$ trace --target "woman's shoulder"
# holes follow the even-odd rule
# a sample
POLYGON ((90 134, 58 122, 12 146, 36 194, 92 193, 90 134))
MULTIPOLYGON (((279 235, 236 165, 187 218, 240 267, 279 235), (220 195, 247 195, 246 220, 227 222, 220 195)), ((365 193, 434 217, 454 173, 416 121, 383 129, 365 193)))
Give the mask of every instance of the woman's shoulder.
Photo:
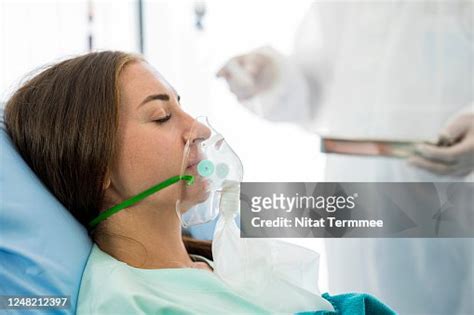
POLYGON ((122 312, 131 314, 137 310, 132 298, 130 300, 131 292, 138 292, 143 288, 142 279, 136 275, 128 268, 126 264, 116 259, 100 249, 97 245, 94 244, 85 268, 82 278, 79 293, 77 310, 77 314, 96 314, 113 313, 118 314, 122 312))
POLYGON ((122 266, 123 262, 117 260, 105 252, 101 250, 97 244, 94 244, 90 254, 84 271, 84 275, 93 274, 97 277, 101 276, 106 276, 118 268, 122 266))
POLYGON ((125 277, 127 282, 132 283, 129 276, 127 276, 127 269, 123 267, 124 263, 117 260, 102 250, 94 243, 90 254, 82 277, 81 284, 80 293, 95 291, 97 289, 101 290, 106 287, 109 290, 114 290, 120 282, 123 282, 125 277))

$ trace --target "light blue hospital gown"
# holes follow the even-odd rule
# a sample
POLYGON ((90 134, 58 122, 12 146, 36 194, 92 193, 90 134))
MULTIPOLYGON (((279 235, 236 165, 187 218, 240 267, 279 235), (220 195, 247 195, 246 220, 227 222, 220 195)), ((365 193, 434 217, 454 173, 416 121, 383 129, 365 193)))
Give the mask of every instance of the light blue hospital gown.
MULTIPOLYGON (((145 269, 135 268, 115 259, 94 245, 83 275, 79 294, 77 310, 77 315, 138 314, 273 314, 268 311, 238 295, 223 282, 212 272, 203 269, 185 268, 145 269)), ((366 312, 364 300, 354 295, 332 297, 327 295, 323 296, 330 301, 339 312, 337 314, 394 314, 391 312, 366 312), (352 303, 350 299, 355 300, 356 304, 352 303), (351 306, 346 313, 347 305, 351 306)), ((335 314, 334 312, 307 312, 303 314, 335 314)), ((200 256, 191 255, 193 260, 206 259, 200 256)), ((380 303, 374 299, 370 302, 380 303)), ((212 266, 212 261, 206 261, 212 266)))

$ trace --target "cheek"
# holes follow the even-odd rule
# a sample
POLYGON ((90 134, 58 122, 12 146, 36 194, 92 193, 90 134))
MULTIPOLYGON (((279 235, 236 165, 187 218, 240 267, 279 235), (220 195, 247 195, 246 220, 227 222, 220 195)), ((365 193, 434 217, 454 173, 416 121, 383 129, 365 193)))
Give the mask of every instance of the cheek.
MULTIPOLYGON (((183 146, 176 137, 169 137, 165 135, 160 136, 149 127, 147 131, 145 129, 127 133, 122 140, 121 150, 116 167, 117 180, 124 195, 129 196, 133 196, 173 176, 179 175, 183 151, 183 146)), ((170 190, 170 187, 162 191, 170 190)))

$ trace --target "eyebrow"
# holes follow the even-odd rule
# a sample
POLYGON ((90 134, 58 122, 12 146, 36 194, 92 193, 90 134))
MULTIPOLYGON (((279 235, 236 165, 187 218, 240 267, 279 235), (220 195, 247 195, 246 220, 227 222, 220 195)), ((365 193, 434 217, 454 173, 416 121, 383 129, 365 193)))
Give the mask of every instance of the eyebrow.
POLYGON ((168 101, 170 100, 170 96, 167 94, 151 94, 153 95, 149 95, 139 104, 138 108, 139 107, 151 101, 155 100, 168 101))
MULTIPOLYGON (((167 94, 151 94, 153 95, 149 95, 139 104, 138 108, 139 107, 151 101, 155 100, 168 101, 170 100, 170 96, 167 94)), ((177 93, 177 98, 178 102, 180 101, 180 97, 177 93)))

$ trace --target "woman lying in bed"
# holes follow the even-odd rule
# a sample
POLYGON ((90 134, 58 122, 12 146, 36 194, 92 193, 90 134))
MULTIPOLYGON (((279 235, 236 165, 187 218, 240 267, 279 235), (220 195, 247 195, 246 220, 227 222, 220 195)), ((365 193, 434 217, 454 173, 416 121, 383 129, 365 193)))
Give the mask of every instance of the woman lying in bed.
MULTIPOLYGON (((43 182, 80 223, 86 226, 103 211, 179 173, 185 144, 205 138, 209 131, 204 125, 196 132, 190 133, 190 127, 194 121, 181 107, 177 93, 162 76, 140 57, 120 52, 105 51, 85 55, 64 61, 49 67, 24 83, 8 101, 5 112, 7 130, 21 155, 43 182)), ((79 297, 78 314, 269 314, 255 301, 247 300, 228 287, 214 274, 210 243, 183 239, 180 220, 177 215, 175 205, 184 181, 180 181, 111 216, 97 225, 91 234, 95 243, 83 275, 79 297)), ((391 310, 370 296, 357 294, 325 297, 339 313, 356 314, 394 314, 391 310)), ((199 201, 202 197, 202 187, 195 183, 187 199, 199 201)), ((188 165, 187 173, 195 174, 195 165, 188 165)))

